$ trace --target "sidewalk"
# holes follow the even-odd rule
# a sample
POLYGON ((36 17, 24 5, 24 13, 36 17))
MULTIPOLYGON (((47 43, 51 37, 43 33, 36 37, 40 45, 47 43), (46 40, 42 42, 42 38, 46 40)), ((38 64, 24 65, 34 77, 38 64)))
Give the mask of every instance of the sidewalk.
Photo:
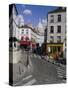
POLYGON ((9 63, 17 63, 18 62, 21 55, 21 50, 17 50, 15 51, 9 51, 9 63))
POLYGON ((30 67, 28 66, 29 62, 28 60, 27 62, 27 53, 20 49, 20 50, 12 52, 10 50, 9 54, 10 52, 10 61, 9 62, 10 64, 13 68, 12 72, 13 70, 13 84, 14 84, 21 80, 23 77, 25 73, 29 72, 30 67), (28 63, 28 64, 27 65, 27 63, 28 63))
POLYGON ((59 63, 58 63, 54 60, 49 58, 49 56, 41 56, 34 54, 33 53, 33 57, 36 57, 40 59, 40 58, 45 60, 49 62, 58 66, 63 67, 64 67, 65 69, 66 65, 59 63))
POLYGON ((25 74, 26 73, 30 70, 27 69, 29 69, 28 66, 23 65, 25 64, 19 63, 17 64, 13 64, 13 84, 17 83, 18 82, 22 79, 25 74))
POLYGON ((54 60, 51 59, 47 56, 45 56, 44 59, 45 60, 49 62, 58 66, 66 68, 66 65, 59 63, 58 63, 54 60))

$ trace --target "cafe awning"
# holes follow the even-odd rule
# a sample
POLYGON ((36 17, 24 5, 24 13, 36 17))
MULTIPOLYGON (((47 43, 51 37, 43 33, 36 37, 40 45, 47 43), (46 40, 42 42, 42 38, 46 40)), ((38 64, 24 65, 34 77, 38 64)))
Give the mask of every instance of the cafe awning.
POLYGON ((30 45, 32 43, 29 41, 20 41, 20 45, 30 45))

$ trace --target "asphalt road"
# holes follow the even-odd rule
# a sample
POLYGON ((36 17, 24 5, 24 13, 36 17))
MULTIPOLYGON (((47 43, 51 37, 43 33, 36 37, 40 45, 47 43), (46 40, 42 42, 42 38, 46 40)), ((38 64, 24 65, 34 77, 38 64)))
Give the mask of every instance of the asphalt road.
POLYGON ((29 62, 28 60, 29 65, 27 67, 28 71, 27 69, 28 72, 26 72, 19 82, 16 83, 15 86, 26 85, 35 85, 48 84, 52 84, 63 83, 67 82, 65 80, 63 81, 62 77, 59 77, 58 72, 59 69, 61 72, 60 71, 60 76, 63 72, 65 75, 65 73, 62 69, 61 67, 61 71, 60 69, 60 67, 55 65, 51 63, 46 61, 46 60, 39 58, 41 57, 36 57, 31 55, 30 57, 29 55, 29 62))
POLYGON ((37 80, 37 84, 52 84, 59 83, 59 79, 57 73, 57 69, 56 65, 53 64, 44 60, 45 59, 33 58, 31 59, 32 65, 32 69, 33 67, 32 73, 36 80, 37 80))

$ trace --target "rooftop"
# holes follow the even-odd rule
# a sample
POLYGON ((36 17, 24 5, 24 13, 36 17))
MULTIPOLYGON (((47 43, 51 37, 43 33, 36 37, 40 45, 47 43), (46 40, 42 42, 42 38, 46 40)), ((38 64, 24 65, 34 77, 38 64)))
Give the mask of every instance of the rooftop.
POLYGON ((29 28, 35 33, 41 36, 43 35, 41 34, 40 34, 38 30, 35 28, 33 28, 27 25, 23 25, 20 27, 18 28, 29 28))
POLYGON ((64 12, 66 12, 66 7, 58 7, 58 8, 52 11, 48 12, 49 14, 52 13, 64 12))

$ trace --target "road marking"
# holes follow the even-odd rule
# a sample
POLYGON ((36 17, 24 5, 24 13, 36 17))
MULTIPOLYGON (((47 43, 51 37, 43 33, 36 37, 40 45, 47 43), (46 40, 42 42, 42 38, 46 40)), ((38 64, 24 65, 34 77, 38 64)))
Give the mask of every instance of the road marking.
POLYGON ((65 74, 65 71, 62 69, 58 68, 57 71, 58 75, 60 73, 61 74, 65 74))
POLYGON ((24 84, 24 86, 27 85, 31 85, 35 83, 36 81, 37 80, 33 79, 32 80, 24 84))
POLYGON ((14 84, 14 85, 18 85, 22 83, 26 80, 30 79, 32 76, 33 75, 30 75, 26 77, 22 79, 23 80, 14 84))
POLYGON ((66 73, 63 71, 59 71, 59 70, 56 72, 64 74, 66 73))
POLYGON ((32 75, 30 75, 24 78, 23 77, 23 81, 28 79, 32 77, 32 75))
POLYGON ((58 75, 58 77, 63 78, 63 75, 58 75))
POLYGON ((58 75, 63 75, 63 73, 59 73, 58 71, 58 75))
POLYGON ((61 78, 66 77, 66 70, 65 72, 63 68, 62 70, 59 66, 57 69, 57 71, 58 77, 61 78))
POLYGON ((57 68, 57 70, 64 71, 63 69, 59 68, 57 68))

